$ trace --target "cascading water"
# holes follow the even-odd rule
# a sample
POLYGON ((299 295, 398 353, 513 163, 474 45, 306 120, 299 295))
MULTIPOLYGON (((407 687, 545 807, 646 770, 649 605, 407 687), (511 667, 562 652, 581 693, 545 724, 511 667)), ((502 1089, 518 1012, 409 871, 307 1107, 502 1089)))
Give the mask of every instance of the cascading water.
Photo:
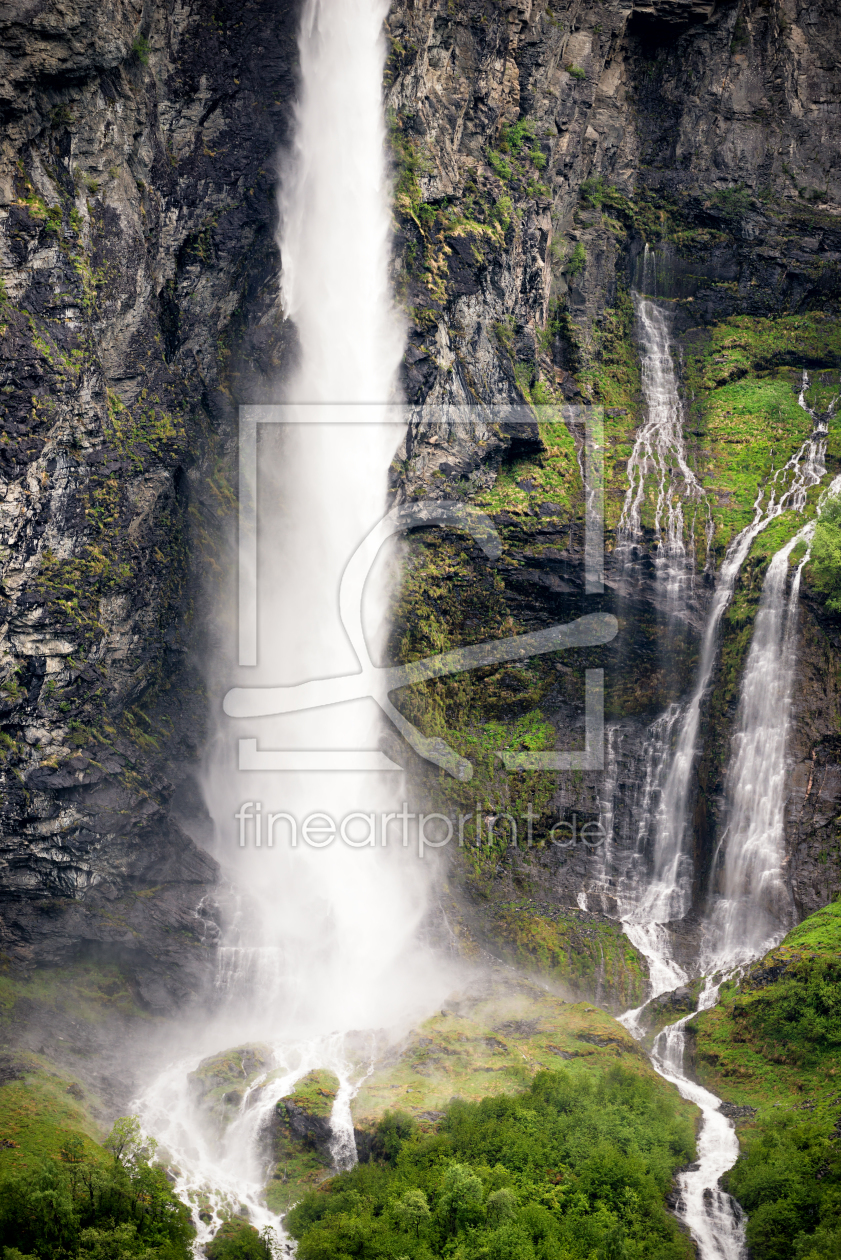
MULTIPOLYGON (((686 916, 691 900, 692 861, 686 845, 687 812, 703 702, 714 670, 720 621, 732 597, 738 575, 756 537, 786 509, 804 510, 808 490, 825 476, 826 417, 811 412, 807 404, 808 375, 804 372, 799 402, 813 418, 813 433, 756 496, 753 521, 732 540, 722 563, 703 632, 698 675, 687 705, 673 706, 650 727, 643 751, 644 783, 629 811, 638 831, 632 851, 614 846, 614 811, 611 805, 602 820, 608 823, 602 873, 616 901, 627 935, 649 961, 651 998, 687 982, 687 974, 672 957, 671 937, 665 923, 686 916)), ((786 915, 779 877, 786 716, 793 666, 794 630, 801 563, 785 603, 789 557, 807 526, 771 562, 743 690, 741 739, 729 779, 734 821, 755 829, 748 847, 732 845, 725 860, 724 892, 710 926, 718 941, 714 965, 726 972, 759 953, 782 934, 786 915), (764 802, 765 814, 757 814, 755 792, 767 790, 769 773, 781 796, 764 802), (765 733, 755 730, 759 706, 767 704, 765 733), (762 692, 762 676, 774 671, 773 696, 762 692), (760 775, 756 761, 766 758, 760 775)), ((745 1253, 744 1232, 737 1206, 718 1186, 720 1176, 738 1157, 738 1142, 731 1122, 718 1110, 719 1100, 689 1079, 683 1067, 685 1026, 695 1012, 658 1034, 652 1052, 652 1065, 703 1111, 698 1163, 680 1176, 680 1210, 704 1259, 741 1260, 745 1253)), ((638 303, 642 346, 656 363, 643 362, 643 383, 658 382, 648 424, 656 410, 657 396, 669 399, 678 392, 670 352, 645 330, 643 303, 638 303)), ((629 487, 623 515, 626 530, 642 532, 632 510, 642 503, 640 485, 656 465, 651 454, 651 434, 642 426, 629 466, 629 487)), ((610 732, 607 778, 619 780, 617 734, 610 732)), ((706 983, 697 1010, 714 1006, 723 976, 706 983)), ((644 1035, 640 1007, 623 1015, 622 1021, 637 1038, 644 1035)), ((657 544, 659 549, 662 517, 658 515, 657 544)), ((661 473, 658 506, 662 501, 664 479, 661 473)), ((647 312, 648 327, 657 324, 647 312)))
MULTIPOLYGON (((826 424, 824 417, 813 417, 815 430, 767 486, 760 488, 755 499, 753 520, 732 540, 724 556, 707 616, 701 644, 699 668, 693 692, 680 718, 674 743, 662 783, 656 819, 652 878, 633 916, 636 920, 662 922, 685 916, 690 904, 692 866, 686 847, 687 813, 702 706, 715 666, 720 622, 731 600, 738 575, 756 537, 787 509, 804 510, 808 488, 818 484, 825 474, 826 424)), ((807 410, 804 398, 808 382, 805 372, 800 404, 807 410)))
POLYGON ((804 559, 797 567, 787 595, 791 553, 814 528, 809 524, 774 555, 766 574, 742 684, 737 722, 725 786, 727 824, 720 845, 725 853, 720 895, 716 900, 707 927, 712 940, 712 954, 730 966, 762 954, 774 944, 791 918, 790 900, 783 874, 784 844, 785 756, 794 669, 794 652, 799 590, 804 559))
MULTIPOLYGON (((653 478, 656 489, 654 516, 654 558, 656 581, 665 590, 665 606, 672 613, 683 609, 694 572, 694 549, 685 542, 684 502, 706 504, 705 493, 688 463, 683 435, 683 408, 672 360, 668 313, 654 301, 636 296, 635 301, 642 357, 642 383, 646 404, 646 417, 637 434, 627 468, 628 484, 617 534, 617 552, 629 564, 641 550, 643 540, 642 511, 649 483, 653 478)), ((710 515, 707 507, 707 545, 710 540, 710 515)), ((694 518, 690 523, 689 536, 694 539, 694 518)))
MULTIPOLYGON (((406 850, 385 832, 384 814, 396 815, 403 798, 402 776, 391 771, 241 771, 230 765, 239 738, 267 753, 306 749, 311 765, 327 764, 337 751, 377 749, 377 708, 370 698, 287 716, 230 721, 207 772, 204 791, 221 840, 221 855, 243 897, 236 923, 219 950, 218 994, 231 1014, 217 1022, 216 1041, 164 1073, 138 1104, 146 1127, 164 1143, 178 1172, 177 1192, 194 1204, 198 1254, 227 1211, 244 1209, 256 1225, 278 1224, 261 1198, 267 1170, 258 1139, 273 1105, 315 1066, 332 1070, 340 1080, 332 1117, 334 1163, 346 1167, 356 1156, 349 1102, 365 1068, 365 1055, 349 1050, 342 1030, 394 1026, 419 1004, 429 1009, 449 985, 439 966, 434 978, 414 940, 426 898, 420 869, 408 870, 406 850), (251 1038, 269 1047, 274 1068, 247 1089, 236 1118, 221 1134, 210 1129, 193 1102, 185 1077, 207 1053, 251 1038), (318 815, 306 834, 302 820, 318 815)), ((382 99, 385 0, 306 0, 299 38, 301 81, 293 152, 284 159, 280 199, 283 302, 299 333, 300 358, 282 418, 291 424, 260 430, 258 469, 258 665, 225 673, 239 688, 252 689, 356 673, 360 669, 337 611, 340 578, 350 556, 384 514, 387 470, 400 438, 399 425, 384 422, 384 405, 393 400, 404 338, 389 288, 390 212, 382 99)), ((388 594, 387 571, 382 565, 371 573, 364 597, 369 641, 382 641, 388 594)))
POLYGON ((720 1099, 688 1078, 684 1070, 685 1026, 699 1012, 712 1008, 716 1003, 720 984, 707 979, 699 1000, 697 1010, 661 1031, 655 1040, 652 1052, 652 1063, 658 1072, 677 1087, 681 1095, 698 1106, 702 1115, 702 1124, 697 1141, 698 1159, 693 1167, 678 1174, 678 1211, 688 1226, 703 1260, 740 1260, 746 1255, 743 1218, 735 1202, 719 1185, 720 1177, 735 1163, 739 1153, 739 1142, 732 1123, 720 1111, 720 1099))

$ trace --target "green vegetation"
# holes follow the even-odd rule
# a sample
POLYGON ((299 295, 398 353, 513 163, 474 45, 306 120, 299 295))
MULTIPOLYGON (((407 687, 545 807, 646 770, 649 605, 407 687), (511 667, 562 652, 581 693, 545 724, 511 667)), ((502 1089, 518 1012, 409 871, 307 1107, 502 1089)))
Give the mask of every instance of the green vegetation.
POLYGON ((677 1260, 691 1255, 691 1246, 665 1209, 664 1198, 675 1168, 693 1156, 693 1132, 676 1099, 655 1082, 617 1065, 596 1080, 569 1070, 539 1073, 525 1093, 476 1102, 452 1101, 434 1134, 423 1134, 402 1122, 403 1141, 394 1142, 394 1116, 385 1118, 390 1127, 387 1162, 361 1164, 307 1195, 287 1218, 301 1260, 342 1260, 349 1256, 422 1260, 443 1254, 464 1260, 588 1260, 592 1256, 677 1260))
POLYGON ((148 65, 151 49, 150 44, 147 38, 142 35, 138 35, 133 42, 132 47, 132 51, 139 61, 144 65, 148 65))
POLYGON ((619 925, 614 921, 599 922, 574 910, 538 905, 522 898, 515 902, 497 902, 489 913, 487 930, 494 952, 526 971, 536 972, 549 979, 563 991, 582 996, 599 993, 599 1000, 617 1010, 624 1010, 641 1004, 645 1000, 647 975, 644 962, 619 925))
POLYGON ((487 153, 488 163, 496 176, 505 182, 516 180, 527 182, 526 196, 548 195, 549 189, 535 183, 535 178, 529 169, 529 165, 539 172, 546 167, 546 158, 537 142, 536 124, 528 118, 524 118, 513 124, 501 127, 499 140, 496 148, 488 148, 487 153))
POLYGON ((301 1137, 302 1119, 305 1126, 312 1120, 328 1121, 340 1083, 335 1075, 317 1068, 297 1082, 292 1093, 277 1103, 272 1126, 272 1154, 274 1168, 267 1186, 266 1195, 268 1205, 274 1212, 285 1212, 300 1195, 302 1188, 309 1189, 329 1175, 329 1162, 319 1149, 312 1133, 301 1137))
MULTIPOLYGON (((455 1096, 468 1102, 524 1090, 541 1070, 556 1070, 563 1062, 583 1078, 600 1077, 619 1062, 627 1070, 657 1084, 667 1097, 674 1098, 673 1091, 655 1075, 639 1046, 606 1012, 586 1003, 566 1003, 538 983, 521 978, 504 983, 497 980, 490 990, 453 994, 442 1011, 424 1022, 408 1036, 397 1058, 388 1055, 371 1076, 364 1079, 352 1105, 355 1126, 370 1133, 388 1110, 400 1108, 413 1115, 423 1132, 433 1131, 439 1114, 455 1096)), ((451 900, 446 909, 464 957, 486 958, 451 900)), ((691 1104, 679 1102, 679 1112, 691 1122, 696 1113, 691 1104)))
POLYGON ((91 1147, 78 1132, 65 1134, 58 1158, 46 1158, 4 1174, 0 1180, 0 1245, 4 1245, 4 1260, 116 1260, 188 1260, 193 1232, 186 1207, 174 1196, 162 1167, 149 1164, 155 1148, 143 1143, 136 1117, 118 1119, 105 1144, 105 1150, 91 1147))
POLYGON ((273 1244, 275 1240, 274 1232, 267 1227, 261 1234, 247 1221, 240 1219, 232 1219, 224 1222, 205 1250, 207 1260, 272 1260, 277 1251, 273 1244))
POLYGON ((713 202, 727 214, 735 218, 741 218, 751 206, 751 192, 742 185, 733 187, 716 191, 713 196, 713 202))
POLYGON ((586 252, 582 241, 578 241, 575 246, 569 260, 566 265, 565 270, 567 274, 573 277, 577 276, 584 268, 586 264, 586 252))
POLYGON ((741 1128, 743 1154, 728 1177, 728 1187, 748 1211, 748 1239, 754 1260, 835 1260, 841 1245, 841 1150, 839 1146, 839 1120, 841 1053, 841 901, 833 902, 804 921, 764 958, 752 966, 738 984, 726 985, 718 1006, 697 1019, 697 1064, 703 1082, 730 1100, 758 1108, 756 1116, 741 1128))
POLYGON ((191 1092, 209 1116, 222 1125, 231 1120, 238 1113, 245 1089, 260 1075, 266 1072, 271 1060, 271 1053, 268 1047, 259 1044, 239 1046, 204 1059, 188 1079, 191 1092))
MULTIPOLYGON (((752 520, 757 489, 770 481, 812 431, 811 417, 798 403, 804 359, 841 363, 841 323, 817 311, 773 320, 736 315, 708 329, 691 330, 683 340, 685 392, 692 399, 686 428, 700 440, 695 472, 709 489, 715 533, 713 544, 719 556, 733 536, 752 520)), ((825 404, 839 390, 837 373, 812 373, 814 405, 825 404)), ((831 417, 827 454, 832 460, 841 456, 841 418, 831 417)), ((705 550, 701 519, 696 520, 696 552, 702 560, 705 550)), ((789 538, 805 518, 789 514, 789 538)), ((787 482, 778 479, 773 485, 778 495, 787 482)), ((821 490, 811 490, 809 503, 814 504, 821 490)), ((780 545, 787 539, 774 529, 780 545)))
POLYGON ((825 596, 826 606, 833 612, 841 613, 841 498, 832 497, 825 502, 816 525, 811 551, 810 576, 812 585, 825 596))

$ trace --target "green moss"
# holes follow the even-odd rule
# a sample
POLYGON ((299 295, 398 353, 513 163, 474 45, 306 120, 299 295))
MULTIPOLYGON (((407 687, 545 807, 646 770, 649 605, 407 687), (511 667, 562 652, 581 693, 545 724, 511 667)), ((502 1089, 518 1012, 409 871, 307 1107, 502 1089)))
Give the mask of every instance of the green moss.
MULTIPOLYGON (((351 1105, 356 1125, 369 1129, 387 1112, 399 1107, 417 1118, 422 1131, 435 1126, 435 1115, 454 1095, 469 1101, 492 1095, 508 1094, 523 1088, 539 1072, 567 1062, 586 1075, 597 1075, 619 1061, 630 1071, 648 1079, 654 1074, 645 1055, 627 1031, 607 1014, 586 1003, 568 1004, 534 984, 523 981, 516 984, 495 984, 482 995, 455 995, 447 1001, 444 1011, 427 1020, 410 1034, 397 1061, 387 1060, 365 1079, 351 1105)), ((693 1106, 685 1106, 685 1115, 695 1115, 693 1106)))
POLYGON ((831 498, 824 505, 816 527, 811 549, 811 563, 809 567, 809 578, 813 587, 823 595, 828 609, 836 613, 841 612, 841 501, 837 498, 831 498))
MULTIPOLYGON (((685 391, 692 400, 687 427, 697 440, 696 474, 708 490, 715 530, 714 545, 719 557, 733 537, 753 519, 757 489, 766 484, 764 497, 767 501, 772 483, 778 499, 787 478, 769 482, 811 433, 813 421, 798 402, 802 379, 802 363, 810 361, 841 362, 841 322, 814 312, 801 316, 787 316, 774 320, 737 315, 708 329, 694 329, 683 338, 685 391)), ((831 419, 827 457, 834 458, 835 445, 841 443, 841 419, 831 419)), ((838 386, 812 372, 821 400, 838 386)), ((703 539, 698 535, 696 550, 701 562, 704 556, 703 539)), ((820 491, 816 487, 809 495, 813 504, 820 491)), ((787 517, 786 529, 795 522, 793 514, 787 517)), ((774 539, 783 537, 774 526, 774 539)))
POLYGON ((339 1086, 338 1078, 331 1072, 316 1068, 297 1082, 291 1094, 277 1103, 271 1133, 273 1164, 266 1187, 266 1201, 271 1210, 280 1213, 285 1212, 300 1196, 303 1191, 324 1180, 330 1173, 330 1162, 311 1139, 300 1136, 300 1122, 296 1119, 294 1126, 290 1118, 297 1111, 308 1117, 325 1121, 329 1119, 339 1086))
POLYGON ((540 420, 539 429, 544 445, 542 454, 506 461, 501 467, 491 488, 476 495, 472 502, 492 516, 502 512, 526 518, 525 525, 534 508, 542 504, 553 503, 557 509, 553 514, 563 520, 570 520, 577 505, 583 501, 583 485, 574 440, 570 431, 561 418, 556 419, 553 407, 540 406, 537 411, 540 420))
POLYGON ((188 1081, 191 1092, 206 1113, 222 1124, 228 1123, 239 1111, 246 1090, 259 1077, 265 1075, 271 1066, 272 1058, 270 1048, 260 1044, 246 1044, 225 1051, 204 1060, 194 1072, 190 1073, 188 1081))
POLYGON ((141 470, 150 459, 170 459, 182 449, 186 440, 186 433, 182 419, 174 416, 161 405, 158 399, 148 399, 147 391, 143 389, 134 407, 127 407, 114 391, 108 390, 108 436, 117 451, 131 461, 137 471, 141 470))
POLYGON ((638 1006, 644 1001, 647 984, 647 970, 644 960, 617 923, 599 920, 576 911, 536 905, 528 900, 495 904, 488 918, 486 929, 496 952, 521 969, 541 975, 571 995, 595 997, 619 1011, 638 1006))
POLYGON ((16 1025, 28 1009, 31 1013, 34 1005, 42 1016, 53 1011, 90 1024, 99 1024, 112 1017, 149 1019, 137 1004, 130 985, 119 968, 113 964, 80 963, 65 968, 38 968, 28 977, 0 973, 0 1029, 16 1025))
POLYGON ((22 1062, 24 1077, 0 1086, 0 1174, 36 1168, 39 1161, 47 1158, 60 1159, 62 1149, 72 1135, 79 1135, 86 1155, 104 1163, 109 1157, 96 1145, 104 1134, 91 1115, 90 1104, 99 1104, 99 1099, 92 1099, 71 1076, 57 1075, 35 1056, 25 1056, 22 1062), (81 1105, 77 1099, 87 1099, 88 1107, 81 1105))
POLYGON ((290 1102, 311 1116, 328 1117, 331 1113, 339 1086, 338 1078, 332 1073, 319 1068, 310 1072, 295 1084, 293 1091, 284 1101, 290 1102))

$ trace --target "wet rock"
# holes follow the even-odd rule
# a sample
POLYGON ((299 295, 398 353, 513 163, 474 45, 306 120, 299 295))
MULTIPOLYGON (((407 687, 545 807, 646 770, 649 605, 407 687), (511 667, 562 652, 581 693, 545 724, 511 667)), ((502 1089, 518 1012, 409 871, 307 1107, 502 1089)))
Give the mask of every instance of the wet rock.
POLYGON ((328 1070, 316 1069, 297 1082, 291 1094, 277 1102, 264 1127, 261 1136, 264 1151, 274 1167, 268 1187, 269 1202, 275 1211, 283 1211, 300 1196, 302 1188, 311 1187, 329 1175, 333 1164, 331 1145, 333 1136, 330 1119, 339 1084, 338 1078, 328 1070))
POLYGON ((241 1108, 247 1088, 260 1076, 272 1067, 271 1051, 263 1045, 245 1045, 212 1056, 202 1061, 197 1069, 188 1076, 188 1088, 195 1101, 216 1126, 223 1126, 231 1121, 241 1108))
POLYGON ((740 1105, 723 1100, 717 1109, 731 1120, 750 1118, 757 1113, 757 1108, 747 1105, 740 1105))

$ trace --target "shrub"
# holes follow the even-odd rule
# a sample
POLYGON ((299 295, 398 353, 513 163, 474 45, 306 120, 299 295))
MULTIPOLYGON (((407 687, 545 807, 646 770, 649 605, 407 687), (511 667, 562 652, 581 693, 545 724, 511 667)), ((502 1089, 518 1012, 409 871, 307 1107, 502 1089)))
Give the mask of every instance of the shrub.
POLYGON ((675 1168, 693 1156, 692 1125, 677 1114, 678 1102, 657 1082, 618 1067, 596 1081, 585 1073, 540 1073, 523 1095, 486 1098, 478 1103, 452 1102, 436 1135, 408 1134, 391 1161, 360 1164, 307 1195, 287 1216, 287 1229, 298 1241, 298 1260, 343 1260, 348 1256, 426 1260, 442 1254, 463 1260, 581 1260, 645 1256, 665 1260, 690 1260, 691 1247, 667 1212, 664 1200, 675 1168))
POLYGON ((148 40, 142 35, 138 35, 133 42, 132 47, 132 52, 143 65, 147 65, 149 61, 150 51, 150 45, 148 40))
POLYGON ((577 242, 568 262, 565 269, 567 274, 572 277, 576 276, 584 269, 586 262, 586 252, 582 241, 577 242))

